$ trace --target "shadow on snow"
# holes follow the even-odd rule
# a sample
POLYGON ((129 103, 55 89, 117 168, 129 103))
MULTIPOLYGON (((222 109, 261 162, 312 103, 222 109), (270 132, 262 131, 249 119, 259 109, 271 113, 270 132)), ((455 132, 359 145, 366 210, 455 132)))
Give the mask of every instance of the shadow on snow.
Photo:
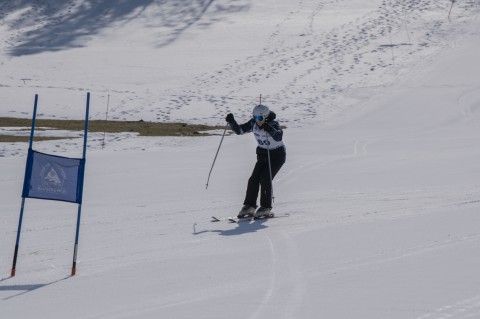
MULTIPOLYGON (((1 299, 4 300, 8 300, 25 294, 36 290, 44 287, 52 285, 67 279, 71 277, 66 277, 49 283, 43 284, 37 284, 15 285, 0 285, 0 291, 21 291, 21 292, 8 297, 1 299)), ((2 281, 5 280, 4 278, 2 281)))
POLYGON ((0 2, 0 19, 9 26, 11 37, 7 43, 11 46, 8 51, 11 56, 18 56, 65 50, 73 48, 85 47, 91 38, 114 23, 119 23, 119 27, 137 18, 144 19, 145 28, 153 28, 156 35, 155 47, 159 48, 169 45, 179 38, 184 32, 194 25, 205 27, 225 18, 225 14, 246 10, 248 6, 244 0, 233 0, 224 5, 216 4, 214 0, 188 0, 184 1, 170 0, 118 0, 114 2, 107 0, 60 1, 53 0, 17 0, 0 2))
POLYGON ((269 227, 263 224, 269 219, 259 219, 251 222, 247 222, 231 223, 232 225, 236 225, 237 227, 232 229, 222 230, 210 230, 196 231, 192 234, 199 235, 205 233, 217 233, 222 236, 233 236, 256 232, 263 229, 267 229, 265 228, 269 227))

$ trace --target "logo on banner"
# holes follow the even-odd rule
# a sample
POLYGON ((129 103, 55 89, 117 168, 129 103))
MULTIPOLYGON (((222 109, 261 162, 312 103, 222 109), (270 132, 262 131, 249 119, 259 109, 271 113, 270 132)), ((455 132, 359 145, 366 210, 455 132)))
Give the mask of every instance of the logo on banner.
POLYGON ((66 178, 66 173, 64 169, 57 165, 53 164, 47 163, 42 169, 40 173, 41 179, 41 184, 36 187, 39 191, 51 193, 56 194, 66 194, 67 191, 64 186, 66 178))

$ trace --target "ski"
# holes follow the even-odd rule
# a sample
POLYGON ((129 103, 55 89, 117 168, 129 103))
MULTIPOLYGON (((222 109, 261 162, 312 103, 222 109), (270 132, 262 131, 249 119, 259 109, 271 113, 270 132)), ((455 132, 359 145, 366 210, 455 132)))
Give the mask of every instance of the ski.
POLYGON ((250 221, 266 219, 277 218, 289 217, 291 213, 272 213, 268 216, 264 217, 252 217, 240 218, 232 216, 226 217, 220 217, 212 216, 212 218, 211 222, 215 222, 226 221, 230 222, 235 223, 250 221))
POLYGON ((231 217, 217 217, 213 216, 210 218, 212 218, 211 222, 217 222, 224 221, 229 220, 227 219, 231 217))
POLYGON ((229 216, 228 221, 232 223, 247 222, 254 220, 254 218, 252 217, 244 217, 240 218, 236 217, 230 217, 229 216))
POLYGON ((254 217, 240 218, 240 219, 236 217, 232 218, 229 219, 229 222, 233 222, 237 223, 239 222, 250 221, 263 220, 267 219, 278 218, 289 217, 290 215, 290 213, 271 213, 267 216, 258 217, 254 217))
POLYGON ((239 217, 230 216, 224 217, 220 217, 212 216, 212 218, 211 222, 229 221, 232 222, 245 221, 249 221, 253 219, 253 217, 237 218, 239 217))

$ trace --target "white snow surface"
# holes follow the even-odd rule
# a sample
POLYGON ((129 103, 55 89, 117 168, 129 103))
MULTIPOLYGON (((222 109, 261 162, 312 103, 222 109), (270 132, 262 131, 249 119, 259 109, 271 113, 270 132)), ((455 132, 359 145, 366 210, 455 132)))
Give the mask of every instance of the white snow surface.
MULTIPOLYGON (((204 185, 221 137, 139 137, 134 134, 107 134, 107 146, 102 150, 103 134, 89 134, 84 195, 76 276, 70 277, 78 206, 67 203, 26 199, 16 276, 10 277, 28 143, 0 143, 0 318, 205 318, 278 319, 282 318, 389 319, 480 318, 480 3, 476 0, 455 1, 448 20, 451 1, 425 0, 188 0, 90 1, 17 0, 0 2, 0 116, 31 118, 34 94, 39 94, 39 118, 83 119, 86 92, 92 92, 91 119, 105 119, 108 100, 110 119, 170 121, 224 125, 224 116, 232 111, 240 122, 247 121, 261 94, 286 128, 287 162, 274 180, 275 211, 291 217, 240 223, 210 222, 210 217, 235 215, 242 205, 246 184, 255 161, 255 142, 252 136, 226 135, 207 190, 204 185)), ((83 140, 81 134, 70 140, 34 142, 34 150, 79 158, 83 140)))

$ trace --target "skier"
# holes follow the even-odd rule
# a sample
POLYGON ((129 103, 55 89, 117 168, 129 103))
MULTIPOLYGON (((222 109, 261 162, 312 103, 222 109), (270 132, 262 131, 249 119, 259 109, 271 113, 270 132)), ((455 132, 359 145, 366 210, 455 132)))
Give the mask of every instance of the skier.
POLYGON ((282 140, 283 132, 278 122, 275 120, 276 114, 265 105, 260 104, 254 107, 253 112, 253 118, 244 124, 239 125, 234 118, 233 114, 229 113, 226 117, 226 120, 233 131, 238 135, 253 132, 254 136, 257 141, 258 145, 256 149, 257 161, 248 182, 244 205, 238 214, 237 218, 252 217, 269 217, 272 209, 272 181, 286 160, 286 149, 282 140), (257 205, 257 200, 259 188, 261 192, 260 199, 260 206, 256 211, 257 205))

